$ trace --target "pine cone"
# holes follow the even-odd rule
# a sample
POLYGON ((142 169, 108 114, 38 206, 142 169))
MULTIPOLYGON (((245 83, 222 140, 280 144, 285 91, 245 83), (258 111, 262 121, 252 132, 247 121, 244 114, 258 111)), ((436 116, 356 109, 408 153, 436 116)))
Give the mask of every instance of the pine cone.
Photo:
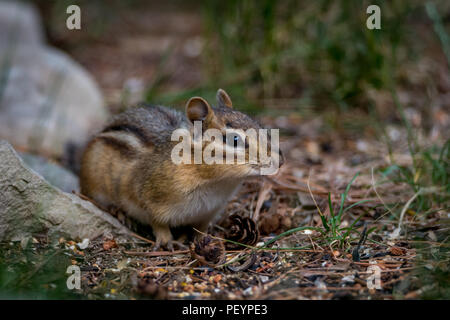
POLYGON ((192 258, 197 259, 201 264, 213 267, 222 264, 225 260, 225 249, 223 243, 219 240, 214 239, 208 235, 203 237, 195 239, 193 243, 191 243, 190 250, 192 258))
MULTIPOLYGON (((257 226, 255 222, 251 219, 242 217, 236 214, 229 217, 230 227, 229 225, 228 231, 225 236, 226 239, 252 246, 256 244, 259 238, 259 231, 257 226)), ((227 243, 227 248, 238 249, 243 249, 243 246, 227 243)))

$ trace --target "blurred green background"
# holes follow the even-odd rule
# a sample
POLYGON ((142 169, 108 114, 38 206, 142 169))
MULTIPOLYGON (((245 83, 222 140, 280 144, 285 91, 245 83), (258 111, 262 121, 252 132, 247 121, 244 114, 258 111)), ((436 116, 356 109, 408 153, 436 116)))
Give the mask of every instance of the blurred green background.
MULTIPOLYGON (((386 102, 385 96, 398 89, 426 97, 439 90, 443 77, 448 77, 450 4, 446 1, 406 1, 402 0, 384 1, 336 0, 300 1, 296 0, 276 1, 170 1, 166 3, 131 0, 125 1, 58 1, 38 0, 33 2, 37 4, 43 14, 47 32, 51 42, 71 52, 90 45, 114 40, 121 35, 113 30, 133 28, 132 22, 123 17, 129 12, 151 13, 157 11, 162 16, 176 12, 190 12, 200 26, 197 32, 202 44, 195 65, 201 74, 182 88, 171 89, 174 69, 168 62, 176 50, 177 43, 170 43, 152 65, 156 65, 146 86, 145 99, 153 103, 180 104, 193 94, 200 94, 212 100, 218 87, 224 87, 236 103, 249 112, 272 112, 279 113, 295 111, 305 112, 330 108, 342 112, 358 109, 367 112, 374 110, 383 115, 393 106, 392 101, 386 102), (66 15, 61 14, 69 4, 78 4, 82 9, 82 30, 74 33, 65 28, 66 15), (381 9, 381 30, 366 29, 367 7, 376 3, 381 9)), ((176 20, 167 19, 166 31, 149 30, 154 33, 172 32, 176 20)), ((147 23, 152 25, 152 18, 150 14, 147 23)), ((422 102, 420 108, 426 108, 422 102)))

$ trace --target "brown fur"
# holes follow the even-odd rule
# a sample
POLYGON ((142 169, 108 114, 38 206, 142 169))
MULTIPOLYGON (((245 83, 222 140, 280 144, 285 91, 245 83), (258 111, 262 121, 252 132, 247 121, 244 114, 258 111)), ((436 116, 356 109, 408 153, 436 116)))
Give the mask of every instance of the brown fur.
POLYGON ((238 165, 174 164, 171 159, 171 151, 176 142, 169 141, 173 130, 181 127, 192 130, 192 120, 201 120, 205 128, 213 127, 222 130, 229 128, 261 128, 258 124, 246 115, 231 108, 231 100, 223 90, 219 90, 217 97, 219 105, 213 109, 203 98, 191 98, 186 107, 186 116, 174 110, 162 107, 132 108, 114 118, 108 126, 90 141, 85 150, 82 158, 80 180, 81 192, 105 207, 113 205, 124 210, 127 214, 143 223, 152 226, 158 244, 171 246, 172 236, 169 227, 188 225, 205 230, 212 219, 223 210, 227 202, 242 180, 250 174, 250 165, 238 165))

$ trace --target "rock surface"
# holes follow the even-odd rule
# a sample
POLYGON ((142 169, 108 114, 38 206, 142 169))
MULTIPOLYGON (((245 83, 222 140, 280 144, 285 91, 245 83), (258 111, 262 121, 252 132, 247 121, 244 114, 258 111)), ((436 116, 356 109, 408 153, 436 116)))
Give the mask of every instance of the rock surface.
POLYGON ((128 235, 129 231, 111 216, 95 207, 92 203, 83 200, 72 194, 65 193, 47 183, 44 179, 27 167, 17 154, 10 144, 5 141, 0 141, 0 241, 19 241, 27 237, 38 234, 47 235, 51 238, 62 236, 73 239, 92 239, 104 235, 111 235, 119 238, 128 235))
POLYGON ((29 45, 38 45, 43 43, 44 39, 44 31, 42 27, 40 18, 38 13, 34 6, 11 1, 2 1, 0 4, 0 44, 6 44, 8 43, 16 45, 26 44, 29 45))
POLYGON ((77 176, 73 173, 54 162, 50 161, 43 157, 31 154, 25 153, 20 153, 19 155, 26 164, 29 167, 40 175, 47 181, 52 185, 60 189, 65 192, 71 193, 73 191, 79 192, 79 180, 77 176))
POLYGON ((77 63, 64 53, 48 46, 42 42, 40 19, 33 7, 22 3, 8 2, 0 2, 0 138, 7 140, 17 148, 39 152, 47 156, 62 157, 69 145, 81 146, 86 142, 90 135, 100 128, 108 118, 109 114, 103 103, 103 98, 97 85, 92 77, 77 63))

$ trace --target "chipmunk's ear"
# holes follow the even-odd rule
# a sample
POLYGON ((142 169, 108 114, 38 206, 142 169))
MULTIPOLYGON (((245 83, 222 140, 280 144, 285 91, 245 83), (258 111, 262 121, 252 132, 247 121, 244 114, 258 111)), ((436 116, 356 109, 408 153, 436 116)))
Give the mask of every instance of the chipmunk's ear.
POLYGON ((213 111, 207 101, 200 97, 193 97, 187 102, 186 107, 186 114, 188 118, 192 123, 195 121, 209 121, 212 119, 213 115, 213 111))
POLYGON ((223 89, 219 89, 217 92, 216 97, 218 105, 221 106, 232 108, 233 108, 232 103, 232 102, 229 96, 223 89))

